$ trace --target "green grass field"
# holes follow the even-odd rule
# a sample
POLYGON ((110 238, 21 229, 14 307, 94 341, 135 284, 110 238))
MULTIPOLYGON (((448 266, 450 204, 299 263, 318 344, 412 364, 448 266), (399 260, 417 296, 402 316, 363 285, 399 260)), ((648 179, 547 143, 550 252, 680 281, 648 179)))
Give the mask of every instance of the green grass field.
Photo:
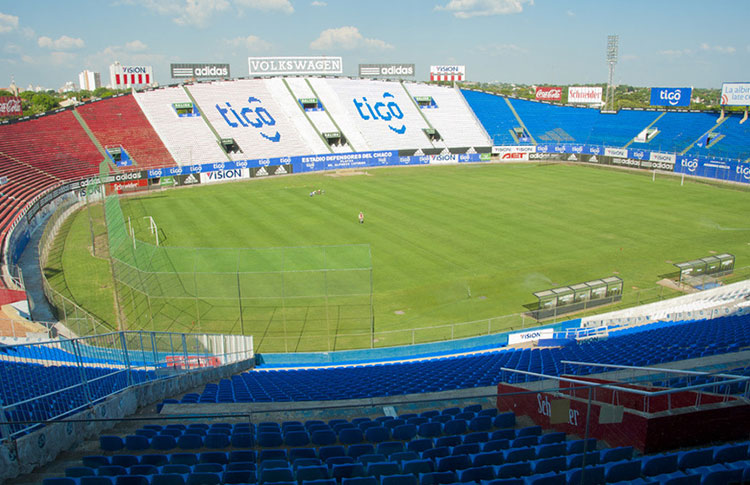
MULTIPOLYGON (((369 169, 366 175, 333 176, 325 174, 309 174, 157 192, 122 200, 123 212, 135 222, 138 239, 154 241, 142 216, 151 215, 158 224, 162 245, 209 248, 257 248, 324 245, 369 244, 372 252, 375 344, 381 346, 458 337, 536 324, 519 316, 489 319, 500 316, 521 314, 534 299, 532 292, 617 274, 625 283, 622 306, 675 295, 655 283, 676 268, 670 263, 726 252, 735 254, 739 268, 750 259, 749 192, 743 188, 688 181, 681 187, 679 178, 624 171, 576 165, 533 165, 468 164, 456 166, 369 169), (310 198, 308 193, 321 187, 326 194, 310 198), (365 224, 356 222, 360 209, 365 213, 365 224), (447 324, 470 321, 480 323, 452 327, 447 324)), ((92 257, 83 247, 90 244, 89 215, 84 209, 69 223, 60 244, 60 256, 52 259, 47 272, 55 277, 53 284, 98 316, 116 322, 107 260, 92 257)), ((370 346, 369 334, 350 339, 346 333, 370 331, 358 322, 356 328, 347 327, 346 319, 327 316, 324 330, 320 318, 308 310, 283 323, 276 317, 243 315, 245 333, 254 335, 258 351, 298 351, 370 346)), ((159 323, 157 329, 240 333, 239 316, 223 316, 212 322, 210 318, 170 325, 159 323)), ((101 207, 93 215, 101 220, 101 207)))

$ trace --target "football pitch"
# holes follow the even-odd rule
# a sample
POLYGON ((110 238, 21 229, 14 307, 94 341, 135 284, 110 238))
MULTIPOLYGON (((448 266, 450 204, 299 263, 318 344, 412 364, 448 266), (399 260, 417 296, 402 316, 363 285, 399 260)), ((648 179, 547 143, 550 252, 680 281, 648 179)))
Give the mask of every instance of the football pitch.
MULTIPOLYGON (((736 256, 739 277, 750 259, 750 193, 744 188, 686 180, 683 187, 677 177, 634 172, 564 164, 467 164, 455 166, 368 169, 364 171, 290 176, 153 192, 121 199, 124 217, 129 218, 139 240, 154 242, 146 217, 154 218, 162 246, 202 249, 207 255, 219 248, 269 248, 366 245, 371 256, 372 306, 367 309, 331 302, 323 317, 320 305, 265 302, 268 308, 233 310, 231 304, 221 311, 198 311, 202 318, 168 318, 154 322, 146 330, 243 333, 254 336, 258 352, 326 350, 395 345, 462 337, 538 325, 522 314, 535 299, 533 292, 615 275, 624 280, 623 303, 598 312, 678 295, 656 283, 675 270, 672 263, 728 252, 736 256), (368 313, 366 318, 347 318, 347 312, 368 313), (275 305, 284 305, 283 319, 275 305), (357 222, 361 210, 365 223, 357 222), (310 197, 319 188, 324 193, 310 197)), ((52 282, 81 305, 116 326, 111 276, 108 261, 84 249, 91 244, 89 217, 101 217, 102 207, 79 211, 62 234, 60 256, 45 268, 52 282)), ((203 257, 201 267, 224 264, 219 258, 203 257)), ((181 305, 198 305, 188 300, 173 303, 177 316, 181 305)), ((241 294, 238 299, 251 299, 255 295, 241 294)))

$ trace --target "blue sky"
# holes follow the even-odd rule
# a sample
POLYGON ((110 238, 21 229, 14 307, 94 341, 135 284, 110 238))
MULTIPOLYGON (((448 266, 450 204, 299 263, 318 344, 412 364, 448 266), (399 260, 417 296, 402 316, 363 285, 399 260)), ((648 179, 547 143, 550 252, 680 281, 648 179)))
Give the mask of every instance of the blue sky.
POLYGON ((465 64, 468 80, 526 83, 576 84, 607 81, 605 51, 607 34, 620 35, 620 57, 615 76, 616 83, 644 86, 687 86, 720 88, 722 81, 750 81, 750 38, 746 35, 750 9, 750 0, 255 0, 0 0, 0 86, 8 86, 12 75, 19 86, 36 85, 56 89, 69 80, 77 82, 81 69, 101 71, 103 84, 109 82, 108 65, 117 60, 126 65, 153 65, 156 81, 168 85, 170 62, 209 62, 230 63, 233 77, 248 75, 247 56, 331 55, 343 57, 345 75, 356 75, 358 63, 416 63, 418 79, 427 79, 430 64, 465 64))

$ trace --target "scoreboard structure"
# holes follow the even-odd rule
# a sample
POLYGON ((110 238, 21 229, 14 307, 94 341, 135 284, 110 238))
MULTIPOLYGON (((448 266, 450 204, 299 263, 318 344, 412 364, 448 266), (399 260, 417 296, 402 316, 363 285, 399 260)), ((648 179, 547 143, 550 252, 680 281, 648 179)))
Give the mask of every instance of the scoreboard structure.
POLYGON ((153 70, 152 66, 124 66, 117 62, 109 66, 110 74, 110 85, 115 89, 127 89, 133 87, 143 87, 154 83, 153 70))

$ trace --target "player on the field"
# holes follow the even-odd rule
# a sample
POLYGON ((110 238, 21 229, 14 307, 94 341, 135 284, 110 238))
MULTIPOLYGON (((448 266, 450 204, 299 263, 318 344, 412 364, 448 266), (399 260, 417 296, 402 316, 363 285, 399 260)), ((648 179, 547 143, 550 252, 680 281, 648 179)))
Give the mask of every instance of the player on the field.
POLYGON ((360 211, 358 217, 359 223, 362 224, 364 223, 364 215, 362 211, 360 211))

